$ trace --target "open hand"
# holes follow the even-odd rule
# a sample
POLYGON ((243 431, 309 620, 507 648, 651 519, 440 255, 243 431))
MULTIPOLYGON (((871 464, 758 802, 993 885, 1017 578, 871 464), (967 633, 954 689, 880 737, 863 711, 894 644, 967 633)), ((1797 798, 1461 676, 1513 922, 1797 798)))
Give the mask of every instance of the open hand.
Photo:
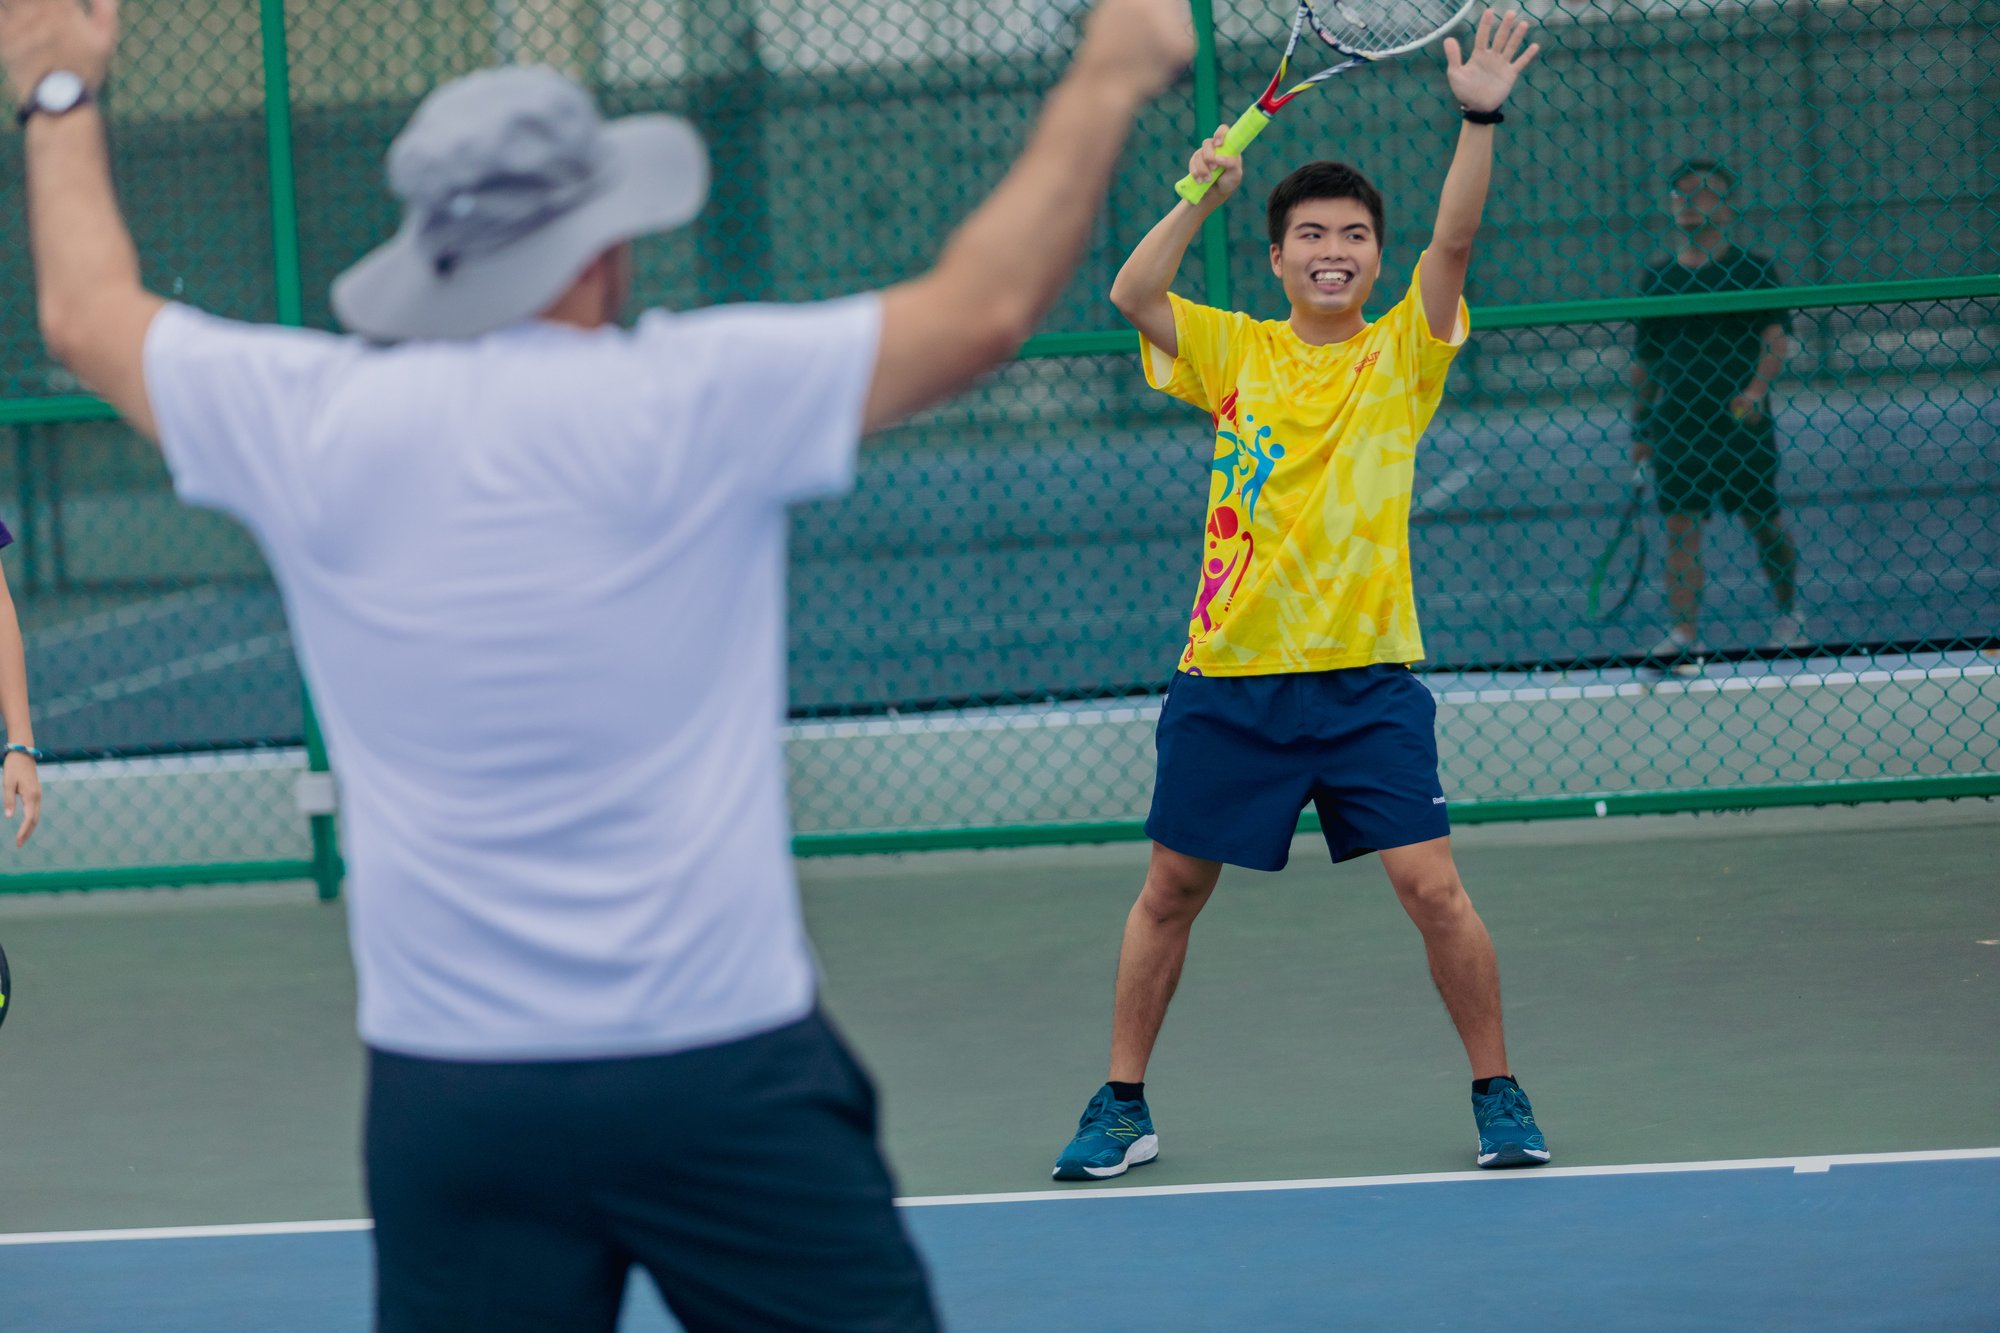
POLYGON ((1447 57, 1449 85, 1460 106, 1470 111, 1489 112, 1498 110, 1511 92, 1519 75, 1541 51, 1538 43, 1521 49, 1529 27, 1528 21, 1511 10, 1503 19, 1490 9, 1481 16, 1472 40, 1470 54, 1463 54, 1456 38, 1446 38, 1442 44, 1447 57))
POLYGON ((45 75, 58 69, 77 73, 92 90, 102 87, 117 40, 119 28, 117 0, 91 0, 87 8, 80 0, 0 0, 0 61, 17 102, 24 101, 45 75))

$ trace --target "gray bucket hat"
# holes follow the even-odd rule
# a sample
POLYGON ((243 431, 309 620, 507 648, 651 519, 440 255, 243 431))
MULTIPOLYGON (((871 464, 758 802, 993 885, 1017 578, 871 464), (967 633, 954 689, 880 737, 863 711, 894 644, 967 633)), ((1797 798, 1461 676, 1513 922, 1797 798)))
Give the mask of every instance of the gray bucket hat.
POLYGON ((697 214, 707 195, 709 172, 705 147, 688 122, 666 115, 638 115, 607 123, 582 87, 548 66, 516 66, 478 72, 438 88, 422 102, 388 153, 389 186, 404 205, 404 221, 396 236, 339 276, 331 286, 332 309, 350 331, 382 341, 476 337, 524 319, 549 306, 599 253, 623 240, 684 225, 697 214))

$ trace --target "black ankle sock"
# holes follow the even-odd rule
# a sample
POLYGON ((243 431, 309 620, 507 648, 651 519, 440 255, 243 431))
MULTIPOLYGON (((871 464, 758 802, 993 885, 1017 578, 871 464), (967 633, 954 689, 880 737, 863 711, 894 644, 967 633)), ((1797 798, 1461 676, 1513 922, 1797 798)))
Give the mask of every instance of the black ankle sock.
POLYGON ((1109 1081, 1108 1085, 1116 1099, 1123 1101, 1134 1101, 1143 1100, 1144 1090, 1144 1081, 1131 1083, 1113 1081, 1109 1081))
MULTIPOLYGON (((1482 1095, 1490 1093, 1492 1083, 1496 1081, 1494 1078, 1474 1079, 1472 1086, 1474 1093, 1482 1095)), ((1503 1077, 1513 1081, 1511 1075, 1497 1076, 1503 1077)))

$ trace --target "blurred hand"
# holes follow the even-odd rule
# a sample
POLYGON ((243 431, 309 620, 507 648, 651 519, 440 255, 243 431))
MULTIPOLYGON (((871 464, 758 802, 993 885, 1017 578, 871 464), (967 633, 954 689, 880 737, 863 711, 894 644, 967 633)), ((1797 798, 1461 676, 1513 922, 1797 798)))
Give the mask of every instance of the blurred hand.
POLYGON ((1761 422, 1764 416, 1764 408, 1761 396, 1747 391, 1732 398, 1728 407, 1731 416, 1740 423, 1753 424, 1761 422))
POLYGON ((4 792, 4 814, 12 819, 19 810, 20 824, 15 841, 17 849, 24 846, 38 826, 42 800, 42 792, 36 761, 29 756, 13 751, 5 756, 4 769, 0 769, 0 792, 4 792))
POLYGON ((1511 10, 1503 19, 1490 9, 1481 16, 1474 35, 1469 55, 1463 55, 1456 38, 1446 38, 1443 45, 1447 58, 1448 83, 1460 106, 1469 110, 1487 112, 1498 110, 1512 91, 1518 76, 1539 53, 1539 43, 1520 50, 1530 24, 1511 10))
POLYGON ((1222 125, 1202 143, 1190 159, 1189 173, 1196 182, 1215 181, 1199 206, 1211 208, 1218 206, 1232 194, 1241 183, 1243 172, 1241 156, 1224 156, 1221 151, 1229 126, 1222 125))
POLYGON ((1195 57, 1195 42, 1192 20, 1187 0, 1100 0, 1087 20, 1076 63, 1088 67, 1094 80, 1120 84, 1144 100, 1154 97, 1178 79, 1195 57))
POLYGON ((1653 452, 1648 436, 1651 408, 1642 402, 1634 411, 1631 434, 1631 456, 1635 465, 1642 466, 1649 462, 1653 452))
POLYGON ((45 75, 58 69, 77 73, 93 91, 102 86, 119 36, 118 0, 92 0, 87 10, 79 0, 0 0, 0 60, 16 103, 24 101, 45 75))

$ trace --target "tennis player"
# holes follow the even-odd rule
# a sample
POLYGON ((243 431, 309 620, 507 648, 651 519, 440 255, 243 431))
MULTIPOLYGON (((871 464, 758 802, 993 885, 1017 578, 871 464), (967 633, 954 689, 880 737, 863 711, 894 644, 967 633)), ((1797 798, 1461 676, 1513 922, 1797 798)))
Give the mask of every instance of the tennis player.
MULTIPOLYGON (((1776 607, 1763 646, 1773 649, 1797 648, 1806 642, 1797 604, 1797 551, 1784 521, 1778 489, 1779 453, 1769 396, 1789 352, 1790 314, 1782 309, 1646 318, 1637 321, 1633 378, 1635 397, 1634 459, 1650 467, 1667 532, 1666 587, 1672 623, 1647 655, 1659 664, 1678 665, 1707 652, 1698 632, 1704 580, 1702 526, 1715 509, 1738 516, 1755 546, 1776 607)), ((1731 240, 1733 173, 1712 157, 1683 162, 1672 173, 1667 204, 1682 241, 1672 255, 1649 266, 1641 295, 1665 296, 1772 288, 1783 285, 1771 255, 1742 249, 1731 240)))
MULTIPOLYGON (((885 292, 818 304, 649 313, 623 328, 631 238, 688 223, 704 201, 707 157, 688 124, 652 114, 606 123, 581 88, 545 67, 487 71, 442 87, 423 102, 388 154, 403 228, 334 283, 333 306, 354 337, 229 322, 148 294, 114 196, 96 98, 117 42, 114 0, 7 0, 0 8, 0 59, 21 102, 41 327, 54 354, 162 448, 183 500, 233 513, 259 538, 284 597, 342 790, 352 929, 369 1074, 365 1155, 376 1245, 379 1324, 384 1330, 610 1330, 632 1265, 644 1267, 688 1330, 931 1328, 928 1282, 893 1208, 869 1081, 821 1016, 789 858, 780 726, 785 712, 784 570, 788 504, 849 488, 859 438, 965 386, 1022 342, 1072 273, 1135 114, 1192 59, 1185 0, 1102 0, 1021 159, 925 274, 885 292)), ((832 209, 825 228, 791 238, 797 268, 842 244, 832 209)))
POLYGON ((1116 986, 1109 1080, 1091 1099, 1053 1174, 1059 1179, 1112 1178, 1159 1153, 1142 1081, 1187 952, 1191 928, 1226 863, 1270 872, 1284 867, 1302 808, 1316 804, 1335 862, 1377 852, 1398 897, 1424 938, 1432 975, 1470 1058, 1481 1167, 1545 1163, 1551 1155, 1506 1056, 1495 950, 1454 866, 1434 735, 1435 702, 1407 665, 1423 657, 1407 550, 1414 455, 1470 324, 1462 293, 1488 188, 1501 106, 1539 47, 1524 48, 1526 20, 1485 14, 1466 54, 1447 40, 1448 83, 1465 116, 1432 233, 1406 294, 1373 324, 1362 313, 1380 271, 1385 233, 1382 197, 1357 170, 1317 161, 1287 176, 1268 200, 1269 262, 1292 307, 1288 320, 1266 321, 1185 301, 1169 289, 1191 239, 1241 182, 1241 161, 1219 155, 1221 130, 1194 154, 1191 174, 1217 183, 1195 207, 1179 202, 1129 256, 1110 297, 1138 330, 1148 383, 1209 413, 1215 423, 1213 471, 1190 634, 1159 722, 1150 868, 1125 928, 1116 986))

